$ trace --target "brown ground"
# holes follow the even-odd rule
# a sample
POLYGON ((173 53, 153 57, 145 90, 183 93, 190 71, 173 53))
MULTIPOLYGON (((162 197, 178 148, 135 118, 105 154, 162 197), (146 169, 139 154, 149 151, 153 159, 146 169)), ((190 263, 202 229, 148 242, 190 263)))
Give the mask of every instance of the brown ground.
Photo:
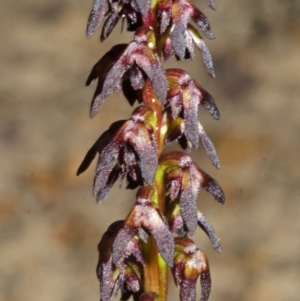
MULTIPOLYGON (((75 172, 85 153, 99 135, 115 120, 129 117, 132 110, 122 98, 116 95, 110 97, 94 120, 90 121, 88 115, 90 101, 94 88, 84 88, 84 82, 92 66, 115 42, 131 40, 131 34, 120 34, 120 25, 103 45, 98 42, 99 31, 90 41, 85 38, 85 24, 92 1, 65 0, 61 1, 30 0, 14 1, 2 0, 0 4, 1 39, 0 58, 1 62, 0 79, 0 145, 1 149, 0 162, 0 301, 78 301, 99 299, 98 283, 94 272, 97 259, 96 246, 103 232, 112 221, 123 218, 134 201, 133 192, 115 187, 104 204, 96 206, 91 192, 94 166, 77 179, 75 172)), ((206 237, 198 231, 196 238, 197 244, 209 255, 213 280, 212 301, 298 301, 300 297, 300 208, 299 120, 300 104, 300 62, 299 58, 300 40, 300 1, 287 0, 225 1, 220 0, 217 13, 205 8, 201 0, 198 4, 209 17, 217 39, 208 43, 214 59, 217 79, 212 81, 205 73, 199 55, 193 64, 180 64, 215 97, 222 115, 221 121, 215 122, 204 112, 200 112, 202 122, 217 148, 222 164, 220 172, 214 169, 201 148, 193 153, 194 160, 220 182, 226 193, 227 201, 225 206, 220 206, 204 193, 200 195, 199 207, 212 223, 222 240, 223 252, 221 256, 213 251, 206 237)), ((174 286, 169 300, 178 300, 174 286)))

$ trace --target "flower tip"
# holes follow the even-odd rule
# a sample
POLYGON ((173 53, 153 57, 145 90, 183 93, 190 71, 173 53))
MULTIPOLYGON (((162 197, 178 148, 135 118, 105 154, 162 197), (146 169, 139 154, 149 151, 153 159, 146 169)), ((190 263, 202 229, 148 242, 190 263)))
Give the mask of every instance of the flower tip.
POLYGON ((220 120, 220 116, 221 117, 219 113, 220 112, 214 112, 212 115, 212 117, 216 120, 220 120))
POLYGON ((95 108, 95 106, 92 106, 90 112, 90 118, 93 119, 98 112, 98 108, 95 108))
POLYGON ((217 169, 220 169, 221 167, 219 160, 213 160, 212 163, 217 169))
POLYGON ((217 6, 215 1, 213 0, 205 0, 205 2, 209 7, 215 11, 217 10, 217 6))
POLYGON ((225 195, 223 194, 220 198, 219 196, 218 202, 222 204, 222 206, 225 202, 225 195))
POLYGON ((95 31, 95 29, 93 28, 91 28, 91 24, 88 24, 87 28, 85 33, 87 38, 90 39, 95 31))
POLYGON ((209 68, 208 67, 207 72, 211 77, 215 79, 216 77, 215 72, 213 68, 209 68))
POLYGON ((210 31, 208 35, 207 36, 208 39, 213 40, 215 39, 215 37, 214 33, 210 31))

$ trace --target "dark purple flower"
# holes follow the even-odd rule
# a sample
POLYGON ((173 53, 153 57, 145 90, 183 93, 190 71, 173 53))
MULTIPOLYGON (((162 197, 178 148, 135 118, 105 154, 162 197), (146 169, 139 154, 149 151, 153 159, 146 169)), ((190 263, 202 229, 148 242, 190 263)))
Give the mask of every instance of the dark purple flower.
POLYGON ((111 299, 119 290, 130 292, 130 294, 138 292, 140 290, 141 274, 141 270, 144 263, 139 243, 137 239, 133 237, 131 239, 125 247, 121 256, 118 262, 113 262, 112 258, 113 256, 112 249, 112 245, 118 232, 124 227, 124 221, 117 221, 112 224, 104 234, 99 244, 98 245, 99 259, 96 272, 100 283, 101 301, 110 301, 111 299))
POLYGON ((137 89, 141 89, 141 84, 144 83, 144 76, 150 80, 154 91, 157 97, 161 102, 165 103, 167 88, 167 82, 164 71, 154 48, 155 43, 153 42, 154 36, 153 32, 149 27, 143 26, 136 31, 134 41, 127 45, 122 44, 115 46, 108 52, 104 56, 93 68, 91 73, 87 81, 87 86, 98 77, 98 84, 93 99, 91 107, 91 117, 94 117, 99 110, 105 99, 115 90, 121 90, 122 85, 125 75, 129 76, 129 77, 133 90, 137 89))
POLYGON ((149 108, 145 106, 141 106, 136 108, 130 120, 124 121, 120 121, 113 124, 107 131, 103 133, 87 154, 79 168, 77 174, 78 175, 86 170, 98 152, 99 156, 94 183, 94 194, 97 198, 97 203, 106 197, 111 187, 115 183, 119 176, 123 177, 126 176, 129 188, 135 189, 138 185, 143 185, 144 181, 151 186, 158 162, 157 155, 156 143, 151 124, 147 122, 148 115, 153 115, 153 111, 149 108))
POLYGON ((214 197, 219 203, 224 203, 225 199, 224 193, 218 183, 204 172, 192 161, 190 157, 183 153, 179 152, 172 152, 162 156, 159 162, 159 167, 165 167, 165 179, 166 191, 171 203, 178 198, 180 207, 180 213, 189 233, 193 234, 195 230, 198 221, 197 208, 197 197, 201 187, 214 197))
POLYGON ((195 245, 193 241, 187 238, 179 237, 174 238, 175 244, 175 249, 174 266, 172 270, 175 282, 180 288, 180 301, 196 301, 196 283, 200 275, 201 288, 202 292, 201 301, 207 301, 210 293, 211 285, 211 281, 209 268, 208 261, 204 253, 199 249, 195 245))
POLYGON ((154 207, 151 202, 152 198, 155 197, 153 188, 149 187, 141 187, 137 194, 137 201, 127 218, 122 228, 118 233, 113 244, 113 262, 118 262, 123 253, 128 243, 132 238, 134 234, 139 233, 139 229, 141 228, 152 236, 156 242, 159 251, 166 263, 171 267, 173 266, 174 247, 174 243, 172 235, 164 219, 159 210, 154 207))

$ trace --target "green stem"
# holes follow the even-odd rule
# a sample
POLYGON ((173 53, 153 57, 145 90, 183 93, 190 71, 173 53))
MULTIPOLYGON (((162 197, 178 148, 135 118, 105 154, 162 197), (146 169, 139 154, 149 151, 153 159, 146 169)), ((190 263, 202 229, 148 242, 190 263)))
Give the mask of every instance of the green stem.
MULTIPOLYGON (((168 267, 164 260, 159 253, 155 240, 150 236, 147 241, 147 243, 143 243, 143 254, 145 262, 144 270, 144 291, 151 291, 156 293, 160 296, 160 301, 167 301, 167 283, 168 267)), ((163 179, 163 173, 159 167, 155 176, 154 182, 154 186, 156 193, 153 198, 152 203, 157 206, 162 214, 164 214, 165 208, 165 193, 163 179)))
POLYGON ((145 264, 143 270, 144 276, 143 290, 146 292, 154 292, 159 295, 160 301, 167 301, 167 275, 168 269, 167 265, 159 253, 154 238, 150 236, 147 241, 148 242, 143 244, 143 253, 145 264))
MULTIPOLYGON (((158 250, 154 237, 150 236, 146 243, 142 243, 143 257, 144 257, 145 265, 143 269, 143 292, 155 292, 159 297, 159 301, 166 301, 167 297, 168 267, 158 250)), ((163 122, 162 117, 163 106, 157 98, 149 81, 147 81, 143 90, 144 98, 144 104, 150 106, 155 113, 156 119, 156 126, 154 130, 157 143, 157 148, 158 150, 157 155, 159 160, 162 153, 164 146, 162 131, 163 122)), ((153 186, 155 190, 155 194, 153 198, 152 203, 160 210, 161 214, 165 214, 165 192, 163 175, 162 170, 158 168, 154 179, 153 186)), ((151 25, 155 34, 156 46, 158 48, 159 39, 158 36, 158 26, 156 16, 156 10, 159 0, 152 0, 151 5, 151 17, 152 23, 151 25)))

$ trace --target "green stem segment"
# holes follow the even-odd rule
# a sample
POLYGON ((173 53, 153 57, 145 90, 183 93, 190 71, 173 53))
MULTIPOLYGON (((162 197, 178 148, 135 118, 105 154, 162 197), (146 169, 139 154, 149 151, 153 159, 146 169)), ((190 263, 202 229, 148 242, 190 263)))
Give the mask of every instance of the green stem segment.
POLYGON ((149 237, 146 243, 143 244, 143 254, 145 262, 145 265, 143 269, 144 273, 143 278, 144 276, 143 290, 146 292, 155 292, 159 297, 160 301, 167 301, 167 277, 168 267, 167 265, 159 253, 157 248, 156 243, 153 237, 149 237))
MULTIPOLYGON (((162 257, 159 253, 155 240, 150 236, 147 241, 147 243, 143 243, 143 254, 145 262, 143 279, 144 281, 144 291, 151 291, 156 293, 159 295, 160 301, 167 301, 167 283, 168 267, 166 263, 162 257)), ((153 203, 158 207, 162 214, 164 214, 165 208, 165 195, 163 175, 159 167, 155 176, 154 183, 154 187, 156 192, 153 198, 153 203)))
MULTIPOLYGON (((166 301, 167 299, 168 266, 162 257, 159 252, 154 238, 150 236, 146 243, 142 243, 143 255, 145 263, 143 271, 143 288, 144 292, 155 292, 159 297, 159 301, 166 301)), ((147 81, 144 87, 143 92, 144 96, 143 99, 144 104, 150 106, 155 113, 156 121, 155 134, 158 152, 156 153, 159 159, 161 155, 164 147, 164 142, 162 130, 163 122, 163 106, 156 96, 149 81, 147 81)), ((163 215, 165 212, 165 192, 163 174, 160 168, 158 167, 154 180, 153 185, 155 192, 152 202, 160 211, 163 215)), ((152 0, 151 7, 151 18, 149 18, 153 23, 151 25, 155 34, 156 39, 156 44, 158 44, 158 26, 156 18, 156 8, 159 0, 152 0)))
MULTIPOLYGON (((146 292, 155 292, 159 297, 160 301, 167 301, 167 283, 168 267, 158 250, 155 240, 150 236, 145 244, 143 242, 143 255, 145 263, 143 271, 143 290, 146 292)), ((143 96, 144 104, 150 106, 155 113, 155 134, 158 152, 156 153, 159 159, 164 147, 164 134, 162 129, 163 125, 163 120, 162 116, 163 106, 156 97, 156 96, 149 81, 147 81, 143 90, 143 96)), ((154 179, 153 186, 155 193, 151 201, 154 206, 159 209, 163 215, 165 212, 165 191, 163 173, 162 169, 158 166, 154 179)))

